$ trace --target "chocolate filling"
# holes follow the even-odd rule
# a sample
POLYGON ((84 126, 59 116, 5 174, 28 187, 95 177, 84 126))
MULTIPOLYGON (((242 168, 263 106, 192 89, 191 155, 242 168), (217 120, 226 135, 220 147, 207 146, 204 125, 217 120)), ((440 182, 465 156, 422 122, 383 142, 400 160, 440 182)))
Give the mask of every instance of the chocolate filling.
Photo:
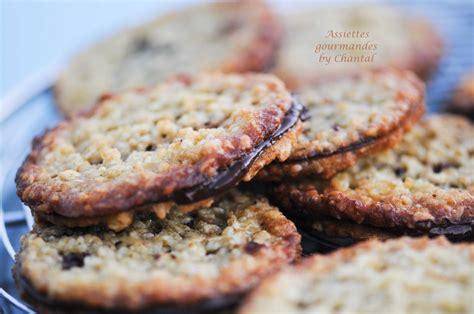
POLYGON ((112 314, 127 313, 142 313, 147 314, 158 313, 162 314, 209 313, 226 313, 234 309, 243 296, 243 294, 239 293, 228 295, 224 295, 194 303, 169 303, 157 304, 133 311, 115 308, 104 308, 91 306, 75 302, 64 302, 54 300, 43 294, 36 291, 30 281, 25 277, 20 275, 21 269, 20 263, 16 265, 15 275, 18 287, 25 301, 33 306, 37 310, 42 313, 85 313, 89 314, 102 313, 112 314))
MULTIPOLYGON (((310 223, 296 219, 294 223, 299 227, 299 231, 302 235, 302 242, 304 253, 309 254, 316 252, 326 253, 338 248, 350 246, 357 243, 362 240, 348 236, 336 236, 325 232, 325 230, 320 231, 312 228, 310 223)), ((379 232, 382 232, 391 238, 406 236, 418 237, 419 236, 427 236, 431 237, 444 236, 452 242, 460 242, 458 241, 470 242, 474 241, 474 224, 464 224, 454 225, 436 227, 426 230, 420 230, 405 228, 382 228, 369 226, 365 225, 365 227, 371 228, 379 232)), ((345 220, 344 223, 351 223, 357 226, 356 224, 345 220)), ((337 223, 337 219, 325 218, 332 220, 337 223)))
POLYGON ((474 104, 468 103, 470 104, 462 104, 465 106, 454 106, 456 105, 448 106, 446 109, 446 111, 454 114, 464 115, 465 116, 472 121, 474 121, 474 104))
POLYGON ((309 160, 316 160, 325 158, 333 156, 339 154, 343 154, 348 152, 355 151, 362 148, 370 145, 376 142, 380 139, 386 136, 390 136, 390 133, 375 137, 364 138, 347 146, 338 149, 334 151, 313 153, 305 157, 300 157, 282 162, 287 164, 296 163, 309 160))
POLYGON ((270 147, 297 123, 303 111, 303 106, 294 100, 292 105, 285 115, 279 128, 267 139, 261 143, 250 153, 241 159, 235 162, 228 168, 220 172, 215 176, 195 186, 175 192, 163 199, 158 201, 165 201, 172 200, 179 204, 187 204, 199 201, 221 193, 237 185, 260 155, 270 147))
POLYGON ((297 230, 301 236, 301 243, 303 251, 302 254, 304 256, 310 256, 315 253, 319 253, 326 254, 331 252, 337 249, 346 247, 351 246, 357 243, 357 241, 351 238, 344 238, 330 237, 321 233, 318 231, 302 228, 297 230))

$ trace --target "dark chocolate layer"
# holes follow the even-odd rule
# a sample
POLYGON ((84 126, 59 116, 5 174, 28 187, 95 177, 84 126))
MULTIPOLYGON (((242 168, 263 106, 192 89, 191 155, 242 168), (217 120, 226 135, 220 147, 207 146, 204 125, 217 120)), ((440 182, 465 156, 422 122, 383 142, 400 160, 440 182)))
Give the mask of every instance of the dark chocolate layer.
POLYGON ((184 204, 193 203, 221 193, 237 185, 260 155, 270 147, 297 123, 303 111, 303 106, 294 100, 292 105, 286 114, 279 128, 267 139, 261 143, 250 153, 240 160, 235 162, 228 168, 222 171, 216 176, 208 179, 200 184, 184 190, 178 191, 159 201, 174 201, 178 204, 184 204))
POLYGON ((452 107, 448 107, 446 111, 450 113, 461 115, 465 116, 466 117, 472 121, 474 121, 474 104, 469 105, 472 107, 468 108, 464 108, 452 107))
POLYGON ((314 231, 308 231, 303 228, 297 229, 301 235, 302 239, 301 243, 303 251, 302 256, 310 256, 316 253, 324 254, 329 253, 339 248, 351 246, 358 242, 350 238, 344 238, 328 237, 321 233, 314 231))
POLYGON ((288 164, 292 163, 296 163, 308 160, 316 160, 325 158, 333 156, 339 154, 343 154, 348 152, 355 151, 362 148, 370 145, 376 142, 380 139, 390 134, 386 134, 376 137, 372 137, 364 138, 347 146, 338 149, 334 151, 324 152, 314 152, 310 155, 289 160, 282 162, 288 164))
MULTIPOLYGON (((306 254, 310 254, 315 252, 326 253, 336 249, 353 245, 361 241, 371 238, 370 235, 363 238, 355 238, 349 235, 345 236, 335 235, 325 230, 316 230, 311 227, 311 222, 303 221, 300 219, 294 219, 296 225, 297 225, 302 236, 303 249, 306 254)), ((365 228, 369 228, 379 234, 383 234, 385 238, 394 238, 404 236, 410 236, 414 237, 423 236, 435 237, 440 236, 444 236, 452 242, 474 242, 474 225, 467 225, 452 225, 432 228, 424 231, 405 228, 381 228, 363 225, 365 228)), ((343 221, 344 224, 354 224, 355 227, 360 226, 353 222, 343 221)), ((336 226, 338 219, 324 218, 327 220, 332 220, 336 226)))

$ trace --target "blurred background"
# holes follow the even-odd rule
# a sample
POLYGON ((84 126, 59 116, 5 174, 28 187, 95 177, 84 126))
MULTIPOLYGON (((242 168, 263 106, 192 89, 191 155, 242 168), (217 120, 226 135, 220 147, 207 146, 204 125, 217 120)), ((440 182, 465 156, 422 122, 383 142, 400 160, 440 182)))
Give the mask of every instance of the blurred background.
MULTIPOLYGON (((147 0, 131 1, 106 0, 102 1, 87 0, 83 1, 75 0, 25 0, 1 0, 1 40, 0 63, 0 97, 3 97, 21 83, 34 78, 59 67, 82 48, 103 38, 119 29, 137 24, 174 9, 201 2, 194 0, 169 0, 151 1, 147 0)), ((448 52, 460 54, 459 45, 464 45, 463 53, 471 60, 457 60, 459 66, 472 61, 474 50, 472 36, 474 17, 474 8, 472 1, 434 0, 423 0, 421 1, 370 1, 378 3, 389 3, 408 8, 429 18, 439 29, 447 43, 448 52)), ((328 3, 368 2, 351 0, 325 1, 312 0, 281 1, 267 1, 282 10, 328 3)), ((453 82, 451 80, 447 83, 449 88, 453 82)), ((447 54, 445 58, 453 55, 447 54)))
MULTIPOLYGON (((1 0, 0 96, 2 100, 0 111, 5 114, 5 104, 18 99, 26 87, 43 82, 48 85, 57 71, 70 57, 81 49, 122 28, 133 25, 169 11, 199 2, 194 0, 178 1, 97 1, 23 1, 1 0)), ((416 1, 383 1, 405 8, 430 20, 437 28, 445 42, 445 52, 439 68, 428 83, 428 103, 431 111, 435 111, 450 95, 451 91, 462 75, 474 67, 474 5, 472 1, 444 1, 424 0, 416 1)), ((46 85, 44 92, 38 94, 12 116, 2 121, 0 132, 1 148, 1 195, 2 207, 6 212, 22 211, 21 203, 15 195, 14 176, 16 170, 30 144, 31 138, 47 127, 54 125, 60 118, 52 105, 51 91, 46 85)), ((16 294, 11 276, 11 262, 4 248, 0 246, 0 279, 1 287, 16 297, 16 294)), ((267 1, 281 10, 285 10, 321 4, 330 1, 267 1)), ((13 249, 18 250, 19 238, 27 230, 23 220, 9 225, 8 231, 13 243, 13 249)), ((2 297, 0 301, 0 313, 21 312, 12 306, 9 301, 2 297)), ((340 3, 346 3, 354 1, 336 1, 340 3)))
POLYGON ((54 67, 66 62, 68 58, 81 48, 102 38, 118 29, 136 24, 173 9, 189 5, 198 2, 193 0, 179 1, 64 1, 43 1, 1 0, 2 46, 0 58, 2 77, 0 91, 2 96, 17 84, 42 70, 54 67))

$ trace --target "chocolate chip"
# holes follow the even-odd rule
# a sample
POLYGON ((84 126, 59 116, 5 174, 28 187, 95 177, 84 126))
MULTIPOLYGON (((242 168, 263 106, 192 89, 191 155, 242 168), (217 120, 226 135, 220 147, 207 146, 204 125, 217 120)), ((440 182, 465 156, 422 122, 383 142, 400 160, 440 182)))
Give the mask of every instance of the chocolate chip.
POLYGON ((153 220, 151 225, 150 227, 152 231, 155 235, 157 235, 163 230, 163 226, 158 219, 154 219, 156 220, 153 220))
POLYGON ((400 177, 405 174, 406 170, 405 168, 401 167, 396 167, 394 171, 397 177, 400 177))
POLYGON ((433 170, 435 173, 439 173, 445 169, 449 168, 454 167, 454 165, 450 163, 439 163, 433 166, 433 170))
POLYGON ((246 244, 244 249, 246 253, 251 254, 253 254, 260 250, 264 245, 257 243, 253 241, 251 241, 246 244))
POLYGON ((438 173, 442 171, 443 169, 443 168, 442 164, 437 164, 433 166, 433 171, 436 173, 438 173))
POLYGON ((74 267, 83 267, 84 265, 84 258, 90 255, 89 253, 75 253, 73 252, 71 253, 62 254, 62 260, 63 258, 62 265, 62 269, 64 270, 68 270, 74 267))
POLYGON ((119 240, 120 241, 115 242, 114 245, 116 248, 119 248, 123 242, 119 240))
POLYGON ((159 260, 161 257, 161 255, 157 253, 158 254, 153 255, 153 256, 155 260, 159 260))
POLYGON ((156 149, 155 145, 151 144, 150 144, 144 149, 147 151, 152 151, 156 149))
POLYGON ((207 250, 206 252, 206 255, 212 255, 216 254, 219 250, 219 248, 211 250, 207 250))
POLYGON ((340 126, 336 123, 337 124, 333 124, 332 129, 335 131, 339 131, 340 130, 340 126))

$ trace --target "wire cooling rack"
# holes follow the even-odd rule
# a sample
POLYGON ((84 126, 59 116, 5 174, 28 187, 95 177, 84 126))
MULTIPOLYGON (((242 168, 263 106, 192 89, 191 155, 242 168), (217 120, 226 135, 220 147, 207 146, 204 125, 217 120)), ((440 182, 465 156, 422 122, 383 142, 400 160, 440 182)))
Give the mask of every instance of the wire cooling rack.
POLYGON ((31 138, 39 129, 56 122, 59 118, 59 114, 53 114, 52 110, 44 110, 47 105, 51 106, 51 86, 57 71, 55 67, 41 72, 25 82, 12 93, 3 100, 1 121, 2 147, 0 180, 2 188, 2 206, 0 210, 0 234, 3 247, 6 254, 2 252, 1 260, 2 284, 0 291, 1 300, 0 309, 6 313, 35 313, 29 307, 20 301, 14 289, 10 274, 11 264, 15 257, 20 235, 32 229, 33 221, 29 208, 18 201, 15 196, 13 179, 15 172, 26 155, 31 138), (37 123, 44 120, 44 123, 37 123))
MULTIPOLYGON (((1 187, 0 232, 3 246, 0 250, 0 274, 1 278, 0 299, 0 313, 34 313, 34 311, 21 301, 16 292, 11 274, 14 257, 18 249, 21 235, 31 229, 33 221, 29 208, 23 205, 16 196, 15 192, 14 177, 17 170, 29 149, 32 138, 58 122, 61 118, 55 108, 52 93, 52 84, 57 72, 57 67, 52 67, 34 76, 17 88, 3 100, 0 117, 0 133, 2 137, 0 180, 1 187)), ((474 50, 472 36, 474 32, 474 6, 469 3, 438 2, 430 1, 412 4, 407 1, 398 1, 395 3, 430 19, 445 40, 446 47, 445 53, 438 70, 428 84, 427 88, 428 94, 427 101, 430 112, 438 111, 451 92, 453 87, 464 73, 474 68, 474 50)))

